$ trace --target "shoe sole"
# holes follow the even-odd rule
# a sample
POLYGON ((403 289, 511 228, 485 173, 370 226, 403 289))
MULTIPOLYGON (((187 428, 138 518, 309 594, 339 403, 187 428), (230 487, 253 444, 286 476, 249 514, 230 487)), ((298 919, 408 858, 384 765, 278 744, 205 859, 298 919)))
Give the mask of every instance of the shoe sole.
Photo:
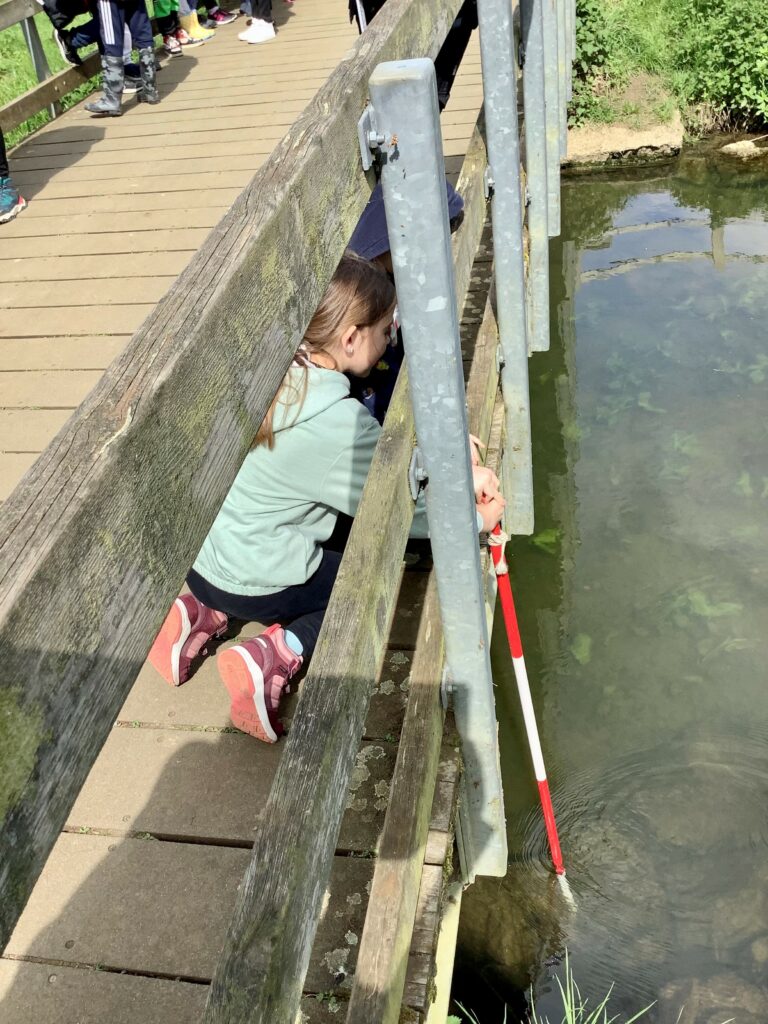
POLYGON ((191 632, 191 625, 186 607, 183 602, 177 598, 162 627, 150 651, 149 660, 158 673, 171 685, 180 686, 180 658, 182 649, 191 632))
POLYGON ((19 202, 9 211, 0 215, 0 224, 6 223, 13 219, 22 211, 26 208, 27 202, 20 195, 19 202))
POLYGON ((264 683, 262 671, 246 648, 236 645, 220 653, 217 658, 217 665, 221 679, 229 694, 231 702, 230 715, 233 725, 238 729, 264 742, 276 744, 278 737, 269 720, 264 697, 264 683))
POLYGON ((60 39, 56 30, 54 30, 52 38, 60 53, 63 60, 70 66, 76 67, 77 66, 82 66, 82 60, 74 60, 69 56, 66 48, 60 39))

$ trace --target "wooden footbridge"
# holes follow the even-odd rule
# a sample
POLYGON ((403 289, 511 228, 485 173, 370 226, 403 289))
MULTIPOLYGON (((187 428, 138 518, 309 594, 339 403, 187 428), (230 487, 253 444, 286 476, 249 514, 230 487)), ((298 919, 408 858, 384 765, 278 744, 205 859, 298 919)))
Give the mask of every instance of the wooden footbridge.
MULTIPOLYGON (((391 0, 360 39, 346 21, 345 5, 303 0, 276 10, 279 34, 270 45, 248 46, 237 41, 237 22, 160 72, 161 105, 149 108, 128 99, 122 119, 93 120, 77 105, 10 152, 11 172, 30 207, 0 232, 0 702, 0 1019, 5 1024, 140 1024, 259 1021, 271 1024, 445 1020, 461 890, 473 871, 457 808, 466 800, 461 766, 469 751, 441 697, 445 655, 435 575, 429 553, 405 548, 414 506, 408 479, 414 433, 406 372, 401 374, 311 667, 286 707, 287 741, 267 747, 232 729, 212 658, 186 686, 173 691, 144 662, 148 648, 214 517, 365 204, 373 178, 362 171, 357 128, 372 70, 382 61, 436 54, 455 16, 459 0, 391 0)), ((502 464, 506 417, 499 384, 480 52, 475 32, 441 122, 447 172, 465 199, 465 218, 452 240, 469 428, 487 443, 490 464, 502 464)), ((70 69, 0 111, 5 130, 56 100, 82 73, 70 69)), ((35 4, 12 0, 0 6, 0 28, 33 14, 35 4)), ((491 621, 496 587, 483 550, 481 563, 491 621)), ((536 234, 529 220, 529 317, 536 234)), ((535 195, 552 195, 551 172, 535 195)))

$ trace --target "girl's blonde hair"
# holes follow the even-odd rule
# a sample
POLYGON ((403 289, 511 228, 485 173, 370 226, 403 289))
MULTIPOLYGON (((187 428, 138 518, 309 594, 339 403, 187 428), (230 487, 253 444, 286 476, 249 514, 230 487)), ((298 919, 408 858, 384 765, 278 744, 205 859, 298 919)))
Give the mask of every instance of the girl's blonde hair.
POLYGON ((395 301, 394 286, 381 264, 363 259, 348 250, 343 257, 330 284, 305 332, 302 345, 293 364, 303 367, 302 381, 298 386, 286 375, 256 435, 253 446, 266 445, 271 449, 274 445, 273 417, 278 403, 286 406, 294 404, 300 409, 306 395, 307 369, 312 353, 329 352, 337 341, 342 330, 351 325, 361 328, 371 326, 381 320, 393 309, 395 301))

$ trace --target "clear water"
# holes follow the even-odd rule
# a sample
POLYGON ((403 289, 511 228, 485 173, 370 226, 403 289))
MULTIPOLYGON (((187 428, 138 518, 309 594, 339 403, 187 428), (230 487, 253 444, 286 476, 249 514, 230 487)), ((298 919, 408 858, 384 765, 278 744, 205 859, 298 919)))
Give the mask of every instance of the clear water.
POLYGON ((675 1024, 768 1022, 768 325, 768 171, 741 170, 700 152, 650 180, 591 179, 563 185, 563 236, 552 243, 552 349, 530 360, 535 448, 536 536, 512 544, 512 580, 575 909, 568 906, 553 880, 503 632, 493 637, 511 861, 508 879, 479 881, 465 896, 460 942, 459 994, 487 1024, 502 1020, 498 1007, 532 984, 539 1011, 559 1023, 556 975, 563 979, 565 950, 582 993, 593 1003, 615 985, 610 1007, 622 1015, 656 1001, 646 1020, 675 1024))

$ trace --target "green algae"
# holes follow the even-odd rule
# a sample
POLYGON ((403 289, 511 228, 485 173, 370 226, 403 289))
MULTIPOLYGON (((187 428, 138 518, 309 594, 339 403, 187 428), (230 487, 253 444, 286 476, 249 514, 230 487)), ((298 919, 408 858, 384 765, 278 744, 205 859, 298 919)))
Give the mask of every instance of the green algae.
POLYGON ((15 807, 33 772, 37 760, 39 748, 45 737, 43 712, 35 705, 23 705, 22 688, 17 686, 0 690, 0 826, 4 823, 9 812, 15 807))

